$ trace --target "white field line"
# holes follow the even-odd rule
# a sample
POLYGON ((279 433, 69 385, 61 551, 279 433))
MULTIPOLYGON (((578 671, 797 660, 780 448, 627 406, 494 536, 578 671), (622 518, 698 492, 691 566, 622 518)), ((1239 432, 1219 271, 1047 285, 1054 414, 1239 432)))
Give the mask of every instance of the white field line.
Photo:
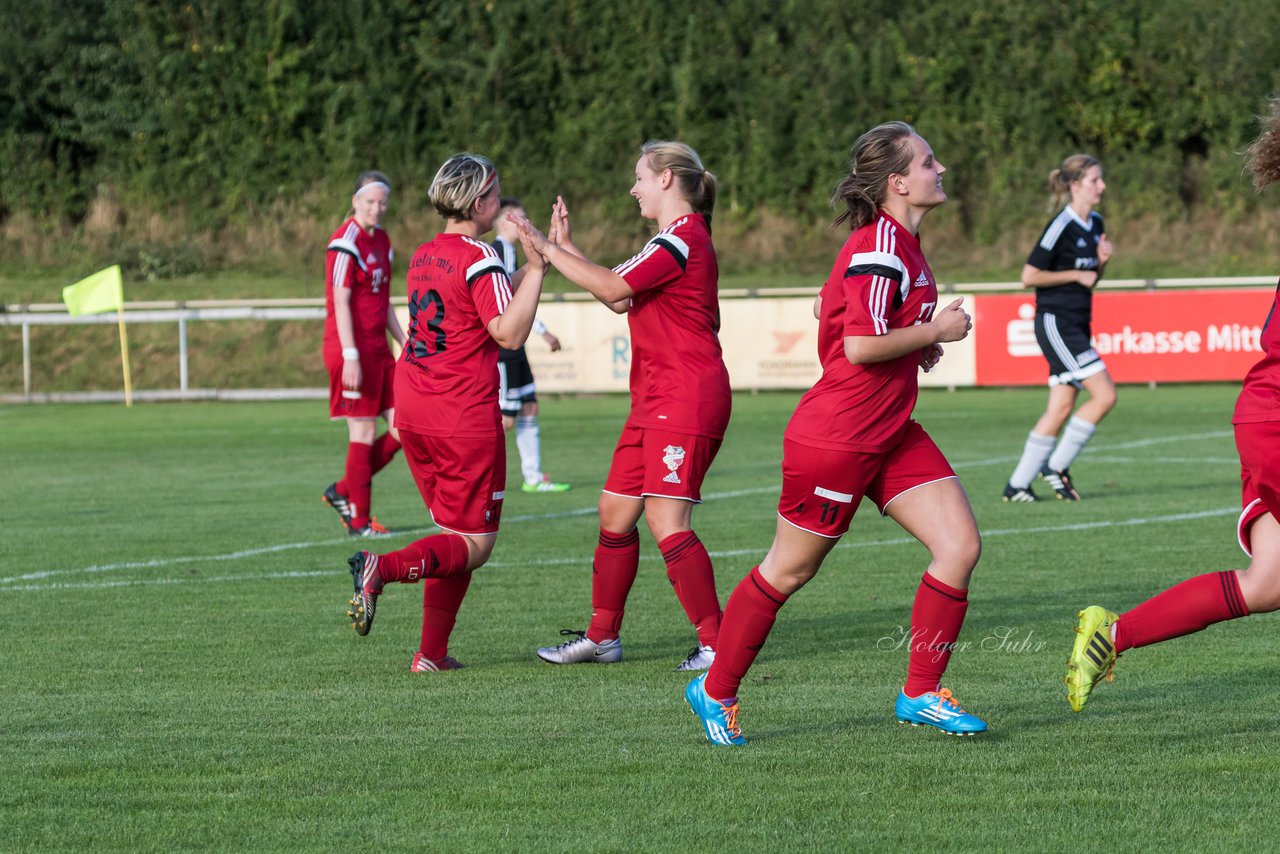
MULTIPOLYGON (((105 589, 132 586, 166 585, 192 583, 240 582, 256 580, 320 577, 334 577, 340 573, 333 569, 312 571, 299 571, 192 578, 139 579, 95 582, 60 582, 6 586, 4 591, 33 591, 83 589, 105 589)), ((1233 507, 1196 512, 1115 520, 1107 520, 1025 528, 991 529, 981 532, 984 540, 992 537, 1119 527, 1128 527, 1179 522, 1197 519, 1238 515, 1240 511, 1233 507)), ((485 565, 486 569, 541 567, 576 564, 588 565, 590 555, 585 551, 573 557, 512 562, 492 561, 485 565)), ((903 545, 917 543, 913 537, 899 537, 882 540, 840 543, 836 549, 854 549, 903 545)), ((709 551, 712 558, 726 558, 750 555, 762 556, 767 549, 762 548, 709 551)), ((658 561, 661 555, 647 554, 641 560, 658 561)))
MULTIPOLYGON (((175 583, 176 579, 72 585, 24 585, 20 584, 65 575, 93 574, 133 569, 151 569, 195 563, 241 560, 271 554, 344 544, 360 544, 360 540, 341 538, 280 544, 211 555, 196 555, 95 565, 78 568, 45 570, 0 578, 0 590, 33 590, 72 587, 95 589, 137 583, 175 583)), ((1233 436, 1232 430, 1151 438, 1095 447, 1097 452, 1233 436)), ((595 506, 553 513, 509 516, 502 519, 505 524, 547 521, 593 515, 597 512, 595 506)), ((703 502, 780 492, 780 483, 766 486, 707 494, 703 502)), ((1017 455, 951 463, 955 469, 975 468, 1018 461, 1017 455)), ((1137 459, 1133 458, 1106 458, 1111 462, 1129 461, 1150 463, 1207 462, 1218 463, 1220 459, 1188 458, 1137 459)), ((378 541, 388 541, 439 530, 435 525, 399 529, 378 541)), ((913 537, 865 543, 845 543, 840 547, 860 547, 874 545, 891 545, 914 542, 913 537)), ((712 553, 712 557, 729 557, 754 553, 756 549, 712 553)), ((521 565, 551 565, 577 562, 579 558, 544 562, 522 562, 521 565)), ((1119 524, 1146 524, 1142 519, 1131 523, 1119 522, 1082 523, 1091 528, 1119 524)), ((1151 522, 1173 519, 1198 518, 1194 516, 1152 517, 1151 522)), ((259 576, 234 576, 243 579, 294 576, 263 575, 259 576)), ((983 531, 984 537, 1016 532, 983 531)), ((491 560, 488 566, 497 567, 513 565, 491 560)), ((1230 511, 1206 511, 1211 515, 1219 515, 1230 511)), ((1222 462, 1237 463, 1236 459, 1221 458, 1222 462)), ((1055 527, 1043 529, 1047 531, 1072 529, 1055 527)), ((1039 529, 1015 529, 1022 532, 1034 532, 1039 529)), ((296 577, 306 577, 311 573, 298 573, 296 577)), ((1102 462, 1102 456, 1090 457, 1102 462)), ((201 581, 223 580, 210 578, 201 581)))
MULTIPOLYGON (((7 586, 15 583, 71 574, 90 574, 132 569, 158 568, 193 563, 241 560, 274 553, 345 544, 358 546, 366 540, 343 538, 281 544, 212 555, 185 556, 95 565, 80 568, 47 570, 0 578, 0 589, 22 589, 7 586)), ((503 523, 541 522, 597 514, 595 506, 553 513, 503 517, 503 523)), ((703 500, 719 500, 779 491, 779 485, 760 487, 705 495, 703 500)), ((439 530, 435 524, 411 528, 401 528, 387 536, 375 538, 374 542, 384 542, 439 530)))

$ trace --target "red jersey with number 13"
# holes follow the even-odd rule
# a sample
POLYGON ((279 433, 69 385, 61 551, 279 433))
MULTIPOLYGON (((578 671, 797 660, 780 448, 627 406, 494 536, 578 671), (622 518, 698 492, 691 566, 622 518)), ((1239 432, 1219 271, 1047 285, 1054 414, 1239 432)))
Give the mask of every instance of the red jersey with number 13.
POLYGON ((683 216, 654 236, 637 255, 614 268, 634 292, 628 312, 632 357, 630 377, 631 407, 629 421, 637 426, 722 439, 730 415, 731 391, 719 341, 718 265, 707 222, 700 213, 683 216))
POLYGON ((853 365, 843 350, 845 336, 884 336, 891 330, 930 322, 938 299, 935 280, 915 236, 882 210, 871 223, 854 231, 838 255, 830 275, 823 287, 818 348, 824 375, 802 398, 786 430, 787 437, 802 444, 820 448, 875 452, 893 447, 913 411, 918 394, 919 349, 885 362, 853 365))
POLYGON ((410 262, 407 273, 410 320, 406 344, 395 370, 396 426, 421 434, 444 437, 478 437, 502 434, 498 402, 498 346, 487 330, 488 323, 505 311, 512 297, 510 280, 500 258, 489 244, 463 235, 443 233, 418 248, 410 262))

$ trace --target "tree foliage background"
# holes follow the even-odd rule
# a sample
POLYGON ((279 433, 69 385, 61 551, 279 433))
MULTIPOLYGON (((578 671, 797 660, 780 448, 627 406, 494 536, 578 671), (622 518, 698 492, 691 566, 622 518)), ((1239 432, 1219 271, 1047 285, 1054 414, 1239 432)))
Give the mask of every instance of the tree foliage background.
MULTIPOLYGON (((1280 87, 1280 5, 1273 0, 1065 0, 1058 2, 919 0, 736 0, 683 4, 605 0, 209 0, 184 4, 121 0, 0 0, 4 24, 0 31, 0 227, 42 230, 75 241, 94 228, 95 201, 112 200, 103 230, 138 231, 141 211, 212 239, 255 231, 267 220, 337 223, 356 172, 377 167, 394 177, 398 206, 426 211, 425 188, 443 158, 459 150, 483 151, 497 161, 506 186, 537 205, 563 191, 628 237, 643 229, 626 194, 638 144, 649 138, 680 138, 695 146, 721 181, 718 215, 748 230, 765 216, 814 225, 827 217, 827 196, 847 166, 849 147, 860 130, 897 117, 915 124, 950 170, 948 215, 958 233, 979 244, 996 242, 1012 222, 1044 222, 1045 176, 1066 154, 1083 149, 1102 158, 1110 185, 1108 214, 1171 220, 1213 213, 1238 217, 1256 204, 1242 188, 1239 151, 1256 132, 1255 117, 1280 87)), ((12 260, 26 245, 6 237, 2 251, 12 260)))

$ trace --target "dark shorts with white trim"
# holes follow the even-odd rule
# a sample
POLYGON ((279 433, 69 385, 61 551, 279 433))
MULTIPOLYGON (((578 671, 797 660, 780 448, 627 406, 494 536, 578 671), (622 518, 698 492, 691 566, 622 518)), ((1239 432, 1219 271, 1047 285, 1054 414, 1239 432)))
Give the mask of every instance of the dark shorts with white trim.
POLYGON ((1048 385, 1052 387, 1063 384, 1071 384, 1079 387, 1081 381, 1106 370, 1106 366, 1092 346, 1089 319, 1051 312, 1037 311, 1034 322, 1036 339, 1048 363, 1049 371, 1048 385))
POLYGON ((500 349, 498 366, 500 386, 499 393, 499 405, 503 414, 509 416, 517 416, 525 403, 536 402, 536 386, 530 365, 524 347, 513 350, 500 349))

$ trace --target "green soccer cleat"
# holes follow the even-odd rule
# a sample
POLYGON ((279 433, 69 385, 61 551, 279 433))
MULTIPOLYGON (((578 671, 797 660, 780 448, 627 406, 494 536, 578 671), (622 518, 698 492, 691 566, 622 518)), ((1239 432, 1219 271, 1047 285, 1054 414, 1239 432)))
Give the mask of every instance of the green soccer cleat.
POLYGON ((522 485, 522 491, 528 493, 556 493, 568 491, 572 488, 571 484, 551 481, 545 474, 540 481, 526 482, 522 485))
POLYGON ((1077 634, 1064 681, 1068 687, 1067 698, 1074 713, 1082 711, 1094 686, 1105 677, 1108 682, 1114 681, 1113 669, 1117 656, 1111 637, 1112 625, 1118 620, 1118 615, 1099 606, 1090 606, 1077 613, 1079 621, 1075 629, 1077 634))

